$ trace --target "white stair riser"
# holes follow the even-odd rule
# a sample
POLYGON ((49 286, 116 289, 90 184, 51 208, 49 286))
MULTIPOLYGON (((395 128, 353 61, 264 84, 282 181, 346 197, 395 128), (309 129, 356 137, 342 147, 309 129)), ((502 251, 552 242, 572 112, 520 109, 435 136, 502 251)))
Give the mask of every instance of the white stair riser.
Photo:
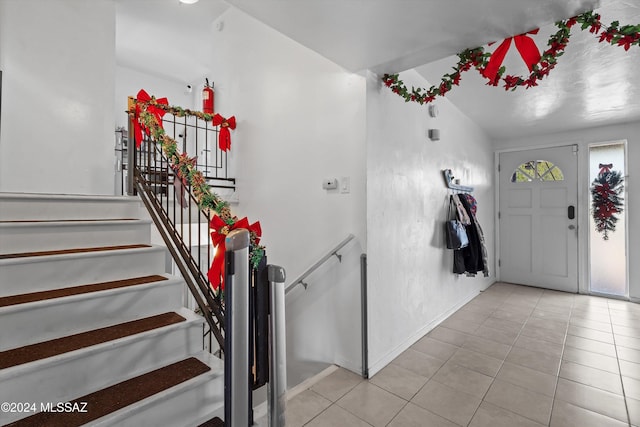
POLYGON ((0 315, 3 329, 12 333, 4 335, 0 343, 0 351, 6 350, 108 326, 179 309, 180 300, 183 293, 184 282, 175 279, 153 283, 78 295, 0 308, 0 315))
POLYGON ((163 392, 95 421, 94 427, 123 427, 196 426, 216 416, 224 420, 224 368, 221 361, 213 361, 211 357, 205 362, 211 366, 212 370, 163 392))
MULTIPOLYGON (((63 402, 71 400, 183 359, 199 351, 202 347, 202 323, 168 327, 169 332, 157 330, 98 346, 100 351, 85 349, 40 361, 0 371, 0 402, 34 402, 39 406, 41 402, 63 402)), ((13 414, 8 414, 10 419, 3 419, 0 412, 0 424, 20 418, 12 418, 13 414)))
MULTIPOLYGON (((39 410, 41 403, 56 403, 72 400, 194 355, 212 367, 211 371, 101 419, 96 424, 103 426, 196 426, 214 416, 224 417, 223 361, 202 352, 204 319, 181 307, 184 285, 182 279, 172 278, 167 281, 0 308, 0 351, 174 310, 188 321, 8 369, 0 369, 0 402, 34 402, 39 410)), ((150 229, 149 217, 138 198, 48 195, 0 194, 0 228, 0 254, 149 243, 158 232, 150 229), (93 220, 119 220, 145 217, 146 221, 88 221, 93 220), (27 220, 45 221, 25 224, 27 220), (80 220, 69 223, 64 220, 80 220)), ((0 260, 0 296, 13 295, 165 273, 167 254, 166 247, 155 247, 0 260)), ((0 413, 0 426, 29 415, 0 413)), ((206 238, 207 225, 205 221, 203 229, 206 238)))
POLYGON ((134 244, 148 244, 150 240, 150 221, 130 220, 132 221, 78 222, 9 223, 0 224, 0 254, 70 249, 106 246, 114 246, 134 244))
POLYGON ((141 210, 140 199, 127 197, 56 195, 39 195, 0 193, 0 221, 23 220, 52 220, 75 219, 106 219, 139 218, 141 210))
POLYGON ((165 249, 160 247, 141 248, 66 255, 60 255, 0 260, 0 276, 2 280, 1 292, 3 296, 27 293, 79 285, 109 281, 162 273, 165 269, 165 249))

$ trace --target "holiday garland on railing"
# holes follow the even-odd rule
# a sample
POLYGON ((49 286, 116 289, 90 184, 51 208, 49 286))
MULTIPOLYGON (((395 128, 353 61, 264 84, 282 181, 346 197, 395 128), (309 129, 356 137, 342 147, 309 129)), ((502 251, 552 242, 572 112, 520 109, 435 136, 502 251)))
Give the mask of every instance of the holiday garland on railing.
POLYGON ((619 171, 612 171, 613 164, 599 164, 600 171, 598 175, 594 180, 591 187, 592 201, 592 215, 594 219, 597 231, 603 234, 603 240, 609 240, 609 232, 614 232, 618 218, 616 214, 623 212, 623 199, 620 195, 624 192, 623 177, 619 171))
POLYGON ((384 74, 381 81, 395 93, 404 98, 406 102, 412 101, 423 104, 432 102, 436 96, 443 96, 455 86, 460 84, 462 73, 474 68, 489 81, 486 85, 497 86, 502 82, 505 90, 513 90, 521 86, 528 88, 535 86, 556 66, 558 58, 563 54, 571 36, 571 28, 580 23, 581 30, 587 30, 599 38, 599 42, 606 42, 612 45, 622 46, 626 50, 640 43, 640 24, 620 26, 617 20, 606 27, 601 23, 599 14, 589 11, 569 19, 556 22, 557 32, 550 37, 547 44, 548 48, 540 55, 534 41, 526 34, 536 34, 538 30, 505 39, 493 54, 485 51, 483 47, 467 49, 458 54, 459 61, 453 68, 454 72, 443 76, 440 83, 427 89, 412 87, 410 91, 397 74, 384 74), (530 72, 529 76, 519 76, 506 74, 506 67, 501 64, 513 40, 530 72))
MULTIPOLYGON (((140 90, 134 103, 128 112, 134 124, 134 134, 136 146, 140 146, 144 132, 161 148, 176 176, 182 183, 189 184, 199 207, 205 212, 210 219, 210 227, 213 244, 217 247, 212 264, 207 275, 215 292, 224 291, 224 263, 225 241, 226 235, 232 230, 238 228, 248 229, 250 234, 250 243, 249 254, 251 267, 256 268, 264 255, 264 246, 260 245, 261 230, 259 221, 250 225, 246 217, 241 219, 232 215, 228 203, 212 192, 203 175, 196 167, 196 158, 179 152, 177 142, 165 133, 162 123, 162 118, 166 112, 178 117, 193 116, 205 121, 211 121, 215 125, 235 129, 235 117, 226 120, 218 114, 213 115, 169 105, 166 98, 156 98, 148 95, 144 90, 140 90)), ((219 143, 228 148, 230 144, 230 136, 226 135, 223 141, 219 143)))

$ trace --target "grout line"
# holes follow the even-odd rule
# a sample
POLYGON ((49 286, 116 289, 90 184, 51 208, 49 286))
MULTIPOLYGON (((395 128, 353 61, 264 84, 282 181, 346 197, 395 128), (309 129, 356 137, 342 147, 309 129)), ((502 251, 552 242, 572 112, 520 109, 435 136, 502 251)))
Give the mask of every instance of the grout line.
MULTIPOLYGON (((485 400, 489 391, 497 379, 497 376, 504 366, 509 355, 513 350, 517 341, 522 335, 523 330, 529 321, 533 318, 539 318, 533 315, 535 311, 541 309, 540 304, 547 290, 541 289, 542 291, 537 297, 535 304, 532 308, 526 319, 522 323, 514 339, 513 343, 509 346, 509 350, 501 361, 500 365, 495 375, 491 377, 491 382, 485 393, 480 399, 480 403, 469 420, 470 424, 477 414, 480 407, 485 400)), ((569 305, 561 305, 558 307, 569 308, 568 317, 565 323, 566 324, 559 361, 555 374, 555 386, 551 398, 551 409, 549 414, 549 418, 546 425, 550 425, 552 416, 556 408, 555 405, 557 397, 557 393, 560 376, 559 375, 562 366, 564 354, 566 350, 568 335, 568 330, 571 323, 572 316, 577 312, 577 300, 574 295, 569 305)), ((445 364, 447 364, 458 351, 459 349, 464 348, 469 351, 476 351, 464 347, 466 341, 459 346, 443 341, 446 344, 455 346, 456 350, 445 360, 441 359, 443 363, 427 380, 409 399, 405 398, 389 391, 384 388, 371 383, 370 379, 366 380, 370 384, 396 396, 403 401, 403 405, 390 421, 390 423, 397 418, 399 414, 403 411, 417 394, 438 374, 445 364)), ((486 313, 489 313, 487 317, 479 323, 480 325, 476 330, 482 326, 490 318, 498 311, 503 310, 508 299, 514 295, 515 290, 509 290, 509 292, 501 293, 491 297, 490 304, 486 308, 486 313), (500 305, 492 306, 494 302, 498 302, 500 305)), ((626 394, 624 392, 624 384, 622 381, 622 374, 620 368, 620 360, 617 356, 618 350, 615 344, 615 334, 614 336, 614 344, 620 377, 623 389, 623 397, 625 401, 625 406, 627 417, 628 425, 631 426, 630 417, 626 394)), ((314 383, 339 368, 334 366, 327 369, 316 376, 314 383)), ((314 419, 331 407, 335 405, 362 420, 362 418, 343 407, 337 404, 337 402, 332 402, 329 406, 312 418, 314 419)), ((454 329, 454 331, 464 334, 469 337, 476 337, 491 341, 487 338, 479 336, 474 333, 468 333, 454 329)), ((511 409, 499 407, 503 410, 517 415, 526 419, 531 419, 521 414, 514 412, 511 409)), ((607 303, 607 308, 609 315, 609 322, 612 326, 611 311, 607 303)), ((312 384, 308 384, 297 392, 298 393, 311 387, 312 384)), ((533 393, 539 393, 539 392, 514 384, 533 393)), ((604 415, 586 408, 582 408, 588 410, 597 414, 604 415)), ((536 369, 522 365, 517 365, 530 369, 536 369)), ((483 373, 470 368, 465 368, 476 372, 483 373)), ((542 338, 534 338, 544 341, 542 338)), ((543 395, 550 398, 548 394, 543 395)), ((486 355, 483 353, 479 352, 479 354, 486 355)), ((501 319, 507 321, 509 319, 501 319)), ((552 340, 548 342, 554 343, 552 340)), ((453 315, 460 310, 457 310, 453 315)), ((431 413, 434 412, 426 410, 431 413)), ((532 420, 538 422, 540 421, 532 420)))
POLYGON ((618 367, 620 380, 625 408, 627 416, 628 425, 631 426, 631 422, 626 393, 625 388, 624 382, 622 378, 622 371, 620 365, 620 360, 618 355, 618 351, 616 343, 616 336, 615 332, 613 328, 613 324, 611 316, 611 311, 609 306, 609 302, 607 300, 607 309, 609 316, 609 321, 611 328, 614 348, 616 356, 616 362, 618 367))
MULTIPOLYGON (((522 324, 513 342, 510 346, 509 352, 505 356, 501 363, 499 368, 494 377, 493 376, 490 384, 483 396, 482 396, 480 404, 476 409, 469 422, 471 422, 476 415, 480 407, 484 401, 489 391, 495 382, 499 373, 504 365, 506 359, 514 348, 516 342, 520 336, 523 329, 527 322, 531 317, 530 313, 527 318, 522 324)), ((506 299, 502 301, 501 305, 495 308, 491 313, 490 317, 504 305, 506 299)), ((524 418, 528 418, 509 410, 510 409, 501 408, 524 418)), ((507 298, 514 294, 512 289, 507 298)), ((539 297, 535 304, 537 305, 541 297, 539 297)), ((490 341, 488 338, 484 338, 490 341)), ((531 313, 535 310, 534 308, 531 313)))
POLYGON ((562 367, 563 362, 563 358, 565 351, 568 334, 568 331, 573 313, 573 309, 575 305, 576 300, 574 295, 569 312, 569 316, 567 322, 567 324, 562 346, 562 350, 560 356, 560 361, 556 375, 555 387, 553 394, 551 411, 549 421, 549 425, 550 425, 553 414, 555 407, 557 390, 560 378, 559 374, 562 367))
POLYGON ((288 401, 304 391, 311 388, 314 385, 319 382, 323 379, 339 369, 338 365, 331 365, 322 371, 310 378, 297 385, 286 391, 286 400, 288 401))

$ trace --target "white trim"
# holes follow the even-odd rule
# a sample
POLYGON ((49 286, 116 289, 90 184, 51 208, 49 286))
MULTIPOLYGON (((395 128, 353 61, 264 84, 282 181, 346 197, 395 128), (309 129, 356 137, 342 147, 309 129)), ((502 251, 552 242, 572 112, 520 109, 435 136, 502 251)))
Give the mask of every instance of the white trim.
POLYGON ((494 153, 500 153, 513 152, 534 150, 541 149, 562 147, 566 147, 576 145, 580 146, 585 141, 581 140, 577 140, 573 142, 552 143, 541 145, 528 145, 520 147, 504 148, 496 149, 494 153))
MULTIPOLYGON (((462 307, 479 295, 482 291, 477 294, 472 294, 448 310, 401 343, 373 364, 369 366, 369 378, 371 378, 378 372, 390 363, 419 340, 462 307)), ((491 286, 497 282, 493 282, 485 288, 485 289, 491 286)))
POLYGON ((577 207, 578 239, 577 243, 578 247, 577 262, 577 282, 578 293, 589 293, 581 291, 581 283, 584 283, 581 274, 584 270, 587 259, 580 256, 584 250, 580 244, 581 238, 588 226, 583 226, 581 219, 585 216, 582 212, 581 195, 581 170, 580 147, 586 143, 582 140, 577 140, 573 142, 540 145, 495 149, 494 153, 496 165, 494 169, 495 173, 494 177, 495 181, 495 220, 494 232, 495 240, 496 278, 497 282, 502 281, 500 267, 498 263, 500 259, 500 236, 499 232, 500 228, 499 220, 498 216, 500 204, 500 173, 497 168, 500 163, 500 153, 519 152, 550 148, 573 147, 577 147, 577 193, 577 207))
POLYGON ((48 199, 55 200, 80 201, 116 202, 138 202, 141 200, 136 196, 125 196, 103 195, 63 194, 37 193, 24 193, 0 192, 0 199, 4 199, 33 200, 33 199, 44 200, 48 199))
POLYGON ((494 188, 496 192, 494 199, 494 240, 494 258, 495 260, 494 265, 496 273, 495 276, 497 281, 501 280, 500 274, 501 275, 500 243, 499 220, 500 222, 499 216, 500 212, 499 205, 500 201, 499 196, 500 154, 502 151, 498 150, 494 152, 494 181, 495 185, 494 188))
POLYGON ((262 426, 266 427, 268 424, 267 415, 268 417, 268 401, 265 401, 260 404, 254 407, 253 410, 254 426, 262 426))
MULTIPOLYGON (((591 247, 591 240, 589 230, 590 219, 589 214, 585 215, 585 230, 586 244, 584 250, 584 281, 585 293, 591 295, 615 299, 628 300, 634 302, 640 302, 640 300, 635 300, 630 297, 630 273, 629 250, 629 222, 630 216, 628 210, 629 206, 628 199, 628 178, 629 174, 628 161, 628 140, 625 138, 600 142, 586 143, 586 153, 584 157, 585 164, 584 177, 585 185, 591 185, 589 178, 590 149, 594 147, 600 147, 612 145, 623 145, 624 155, 624 168, 625 172, 624 179, 625 180, 624 187, 625 213, 626 218, 625 223, 625 276, 626 281, 625 286, 625 295, 621 295, 607 294, 591 291, 590 265, 591 247)), ((586 199, 584 205, 588 214, 590 211, 590 198, 586 191, 589 187, 585 188, 586 199)))
POLYGON ((314 376, 307 379, 295 386, 290 389, 286 391, 286 399, 289 400, 295 397, 295 396, 308 389, 340 368, 336 365, 331 365, 320 372, 314 376))
POLYGON ((589 149, 582 144, 582 150, 580 150, 581 145, 578 145, 578 160, 577 171, 578 175, 577 190, 577 213, 578 235, 578 294, 589 294, 588 271, 589 265, 588 252, 589 232, 588 234, 589 222, 589 198, 587 193, 588 189, 589 149))
MULTIPOLYGON (((312 377, 305 380, 299 384, 286 391, 286 402, 294 398, 294 397, 308 389, 328 376, 339 369, 341 368, 335 365, 331 365, 312 377)), ((253 410, 254 426, 261 427, 269 427, 269 413, 268 400, 266 400, 258 405, 254 406, 253 410)))

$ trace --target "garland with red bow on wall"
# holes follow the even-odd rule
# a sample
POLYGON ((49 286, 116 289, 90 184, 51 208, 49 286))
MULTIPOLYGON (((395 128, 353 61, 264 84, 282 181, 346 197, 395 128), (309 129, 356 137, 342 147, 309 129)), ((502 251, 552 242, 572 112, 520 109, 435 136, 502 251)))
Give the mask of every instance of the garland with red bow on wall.
POLYGON ((211 238, 217 249, 207 275, 214 292, 224 291, 224 260, 226 235, 233 229, 242 228, 249 230, 250 236, 249 256, 251 266, 255 269, 264 255, 265 248, 259 244, 262 232, 259 222, 250 224, 246 217, 241 219, 232 215, 228 203, 212 192, 203 175, 195 166, 196 162, 195 157, 190 157, 185 153, 179 153, 177 142, 166 134, 162 124, 162 118, 166 112, 178 117, 193 116, 205 121, 211 121, 214 126, 220 126, 219 146, 224 151, 229 150, 231 143, 229 129, 236 129, 235 117, 226 119, 218 114, 213 115, 169 105, 167 99, 150 96, 144 90, 140 90, 133 105, 128 112, 133 122, 136 147, 140 146, 144 133, 150 136, 153 141, 160 146, 176 176, 181 183, 189 184, 199 207, 210 217, 211 238))
POLYGON ((613 164, 599 164, 600 171, 598 175, 594 180, 591 187, 592 203, 592 214, 596 227, 596 231, 603 234, 603 240, 609 240, 609 232, 614 232, 618 218, 616 214, 623 212, 623 199, 620 195, 624 192, 623 177, 619 171, 612 171, 613 164))
POLYGON ((589 11, 569 19, 556 22, 557 32, 550 37, 547 44, 548 48, 541 54, 533 41, 527 34, 537 34, 536 30, 505 39, 493 53, 486 52, 483 47, 467 49, 458 54, 459 61, 453 68, 454 72, 443 76, 440 83, 427 89, 412 87, 410 91, 399 78, 399 74, 384 74, 382 78, 383 83, 407 102, 411 101, 423 104, 432 102, 436 96, 443 96, 460 83, 462 73, 474 68, 489 81, 486 85, 497 86, 502 82, 505 90, 513 90, 521 86, 528 88, 538 85, 538 81, 549 75, 550 71, 556 66, 558 57, 562 55, 571 37, 571 29, 578 23, 582 31, 587 30, 598 37, 600 42, 606 42, 614 46, 620 46, 627 50, 632 46, 640 44, 640 24, 620 26, 618 20, 605 27, 601 22, 600 15, 592 11, 589 11), (514 40, 517 50, 531 73, 527 76, 521 76, 506 74, 506 67, 501 64, 511 44, 514 40))

